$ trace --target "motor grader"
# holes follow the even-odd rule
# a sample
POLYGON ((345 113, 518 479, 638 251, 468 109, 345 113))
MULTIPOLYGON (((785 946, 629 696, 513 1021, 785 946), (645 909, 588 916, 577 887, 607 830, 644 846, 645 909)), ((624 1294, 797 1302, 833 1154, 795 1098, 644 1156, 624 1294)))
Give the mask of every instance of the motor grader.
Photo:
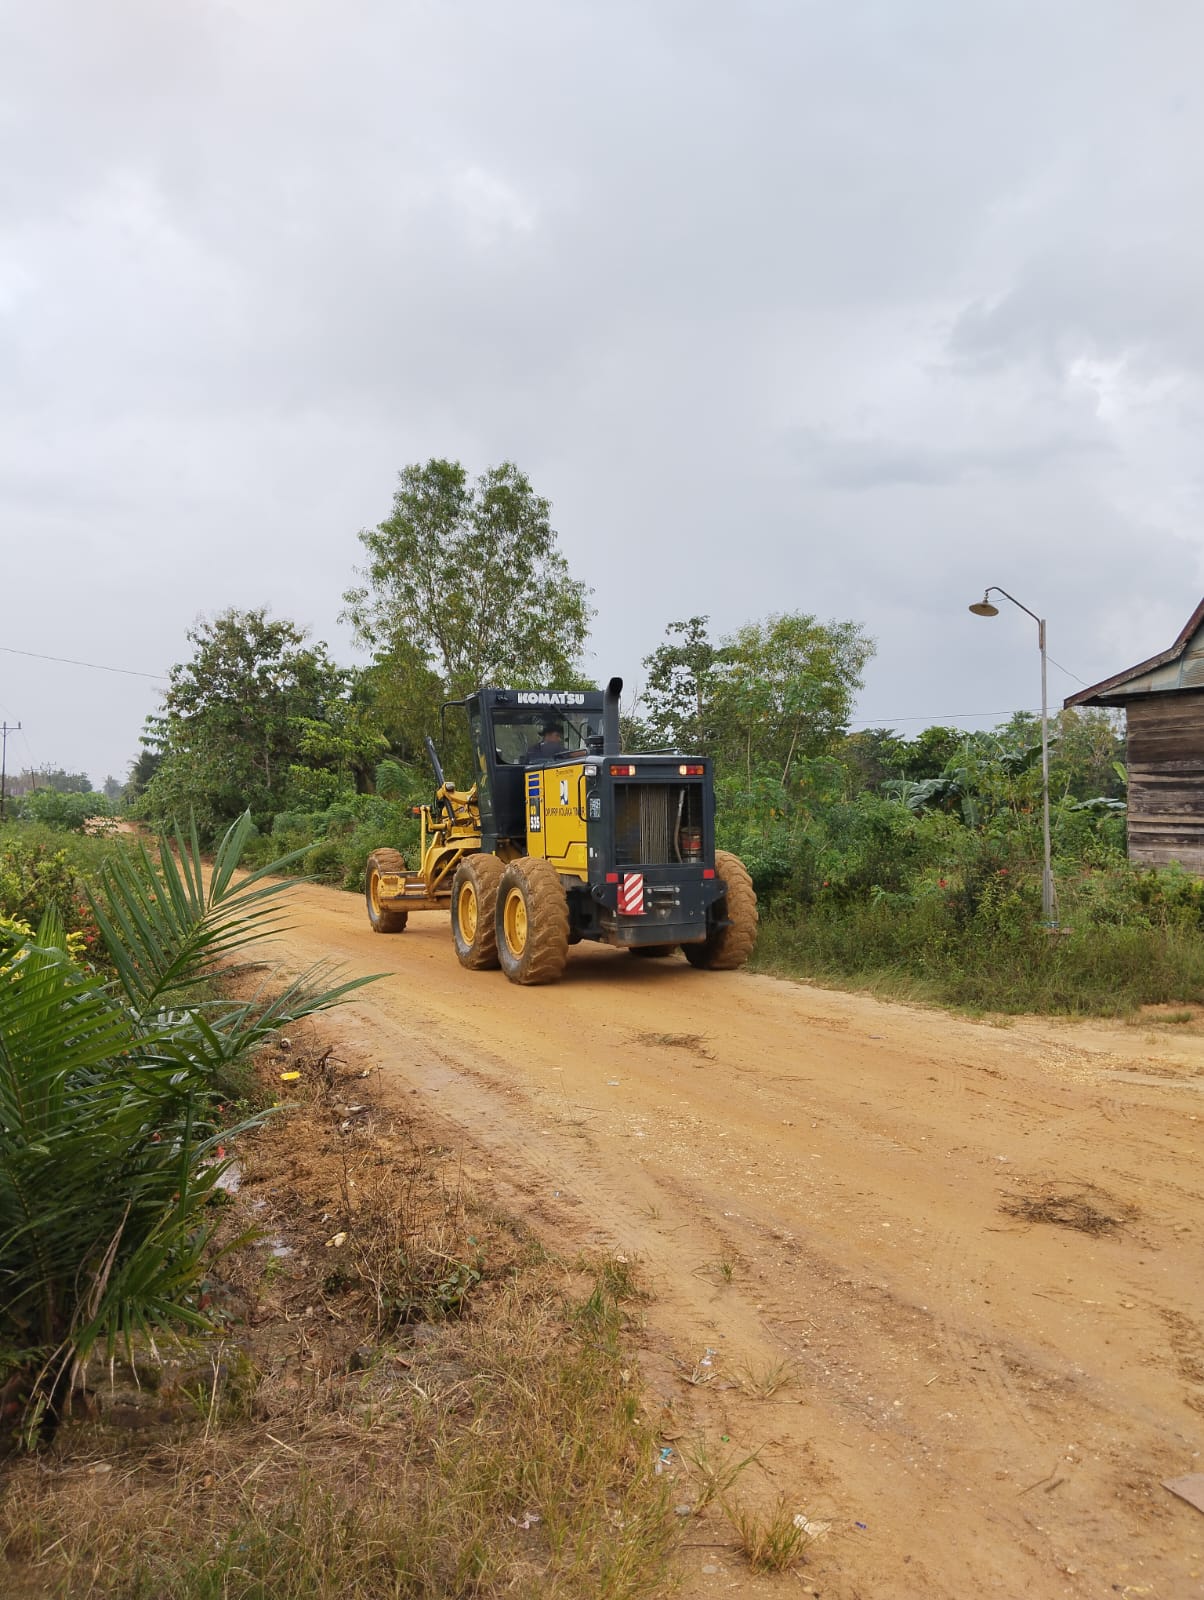
POLYGON ((415 910, 448 910, 457 958, 470 970, 501 968, 510 980, 522 986, 555 982, 563 973, 570 945, 589 939, 626 949, 638 957, 669 956, 679 947, 693 966, 711 970, 739 968, 750 955, 757 929, 757 904, 749 874, 737 857, 714 848, 714 789, 709 759, 672 752, 625 754, 620 751, 619 699, 623 681, 615 677, 604 691, 482 689, 447 706, 467 711, 476 779, 466 790, 447 783, 432 739, 426 739, 438 786, 433 803, 422 808, 419 870, 411 872, 396 849, 374 850, 367 863, 366 896, 370 924, 379 934, 401 933, 415 910))

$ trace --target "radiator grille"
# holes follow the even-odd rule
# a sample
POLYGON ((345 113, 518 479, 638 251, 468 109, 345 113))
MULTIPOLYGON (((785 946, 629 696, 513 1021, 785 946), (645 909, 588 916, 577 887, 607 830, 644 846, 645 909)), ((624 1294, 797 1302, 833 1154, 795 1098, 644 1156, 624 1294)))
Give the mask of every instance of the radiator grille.
POLYGON ((654 865, 681 862, 680 833, 681 828, 701 829, 701 789, 698 784, 622 783, 615 786, 615 833, 616 865, 654 865))

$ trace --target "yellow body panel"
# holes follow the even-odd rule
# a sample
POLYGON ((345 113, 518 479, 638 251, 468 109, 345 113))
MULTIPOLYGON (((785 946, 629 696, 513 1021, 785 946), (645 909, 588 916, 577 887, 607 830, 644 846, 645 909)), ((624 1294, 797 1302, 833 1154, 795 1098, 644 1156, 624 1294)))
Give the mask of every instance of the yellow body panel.
POLYGON ((585 814, 584 761, 576 761, 561 765, 532 768, 526 774, 526 803, 528 855, 548 859, 560 873, 588 881, 588 862, 585 814))

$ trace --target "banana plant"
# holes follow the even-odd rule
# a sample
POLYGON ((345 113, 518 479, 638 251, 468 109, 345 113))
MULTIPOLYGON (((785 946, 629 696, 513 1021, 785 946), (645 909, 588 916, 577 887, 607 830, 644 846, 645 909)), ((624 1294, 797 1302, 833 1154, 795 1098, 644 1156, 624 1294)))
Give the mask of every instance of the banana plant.
POLYGON ((234 1128, 218 1126, 216 1107, 229 1088, 229 1074, 278 1030, 334 1004, 370 978, 330 985, 328 971, 317 966, 276 993, 236 1000, 211 994, 214 981, 252 941, 282 928, 284 883, 273 877, 281 862, 238 878, 236 865, 252 825, 245 815, 226 833, 207 872, 195 831, 109 863, 92 906, 116 980, 108 979, 73 960, 54 914, 0 956, 0 1417, 16 1417, 29 1442, 52 1432, 94 1351, 110 1357, 136 1339, 207 1326, 196 1289, 214 1254, 215 1216, 210 1204, 229 1161, 221 1150, 267 1113, 256 1113, 234 1128))

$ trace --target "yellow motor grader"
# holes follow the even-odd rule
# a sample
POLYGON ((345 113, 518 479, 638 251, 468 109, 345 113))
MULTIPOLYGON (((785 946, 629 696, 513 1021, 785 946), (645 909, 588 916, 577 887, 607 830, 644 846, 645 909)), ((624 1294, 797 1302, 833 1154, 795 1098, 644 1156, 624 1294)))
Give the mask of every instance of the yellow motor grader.
POLYGON ((746 963, 757 935, 757 903, 748 872, 736 856, 714 849, 714 789, 710 760, 674 752, 628 755, 620 751, 619 698, 623 681, 614 677, 605 691, 483 689, 454 704, 468 714, 476 774, 471 788, 459 790, 446 781, 433 740, 426 739, 438 786, 433 804, 421 808, 421 856, 418 871, 410 872, 397 849, 374 850, 367 863, 366 896, 370 924, 379 934, 401 933, 413 911, 449 910, 456 956, 469 969, 501 968, 512 982, 527 985, 554 982, 562 975, 570 945, 586 939, 614 945, 642 957, 666 956, 680 948, 693 967, 730 970, 746 963))

